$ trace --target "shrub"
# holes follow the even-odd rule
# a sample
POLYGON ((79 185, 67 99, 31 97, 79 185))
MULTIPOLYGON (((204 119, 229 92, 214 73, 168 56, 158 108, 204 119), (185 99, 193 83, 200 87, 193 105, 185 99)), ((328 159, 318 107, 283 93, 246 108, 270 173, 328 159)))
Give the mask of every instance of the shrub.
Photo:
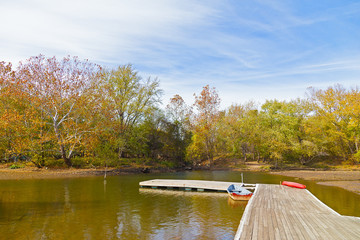
POLYGON ((13 169, 24 168, 24 166, 22 165, 17 164, 13 164, 8 168, 13 169))
POLYGON ((175 167, 175 163, 173 162, 167 161, 163 161, 159 164, 162 166, 169 168, 174 168, 175 167))

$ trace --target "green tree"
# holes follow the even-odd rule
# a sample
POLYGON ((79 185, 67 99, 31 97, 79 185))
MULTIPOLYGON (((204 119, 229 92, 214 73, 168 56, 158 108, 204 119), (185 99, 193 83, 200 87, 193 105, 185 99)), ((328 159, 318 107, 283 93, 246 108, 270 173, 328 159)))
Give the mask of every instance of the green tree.
POLYGON ((283 101, 281 102, 276 100, 268 101, 262 105, 262 109, 263 123, 266 130, 265 134, 270 158, 276 165, 285 161, 295 162, 296 160, 303 164, 305 164, 317 155, 317 148, 309 139, 306 135, 305 128, 304 129, 305 122, 309 113, 306 102, 299 99, 288 102, 283 101))
POLYGON ((231 105, 226 111, 223 116, 218 123, 219 127, 219 131, 220 143, 224 143, 224 150, 226 154, 230 157, 237 159, 241 159, 245 162, 250 157, 254 160, 260 160, 261 140, 262 134, 263 132, 260 125, 258 112, 257 107, 253 102, 249 102, 242 105, 231 105))
POLYGON ((103 121, 107 122, 108 130, 116 135, 113 140, 116 146, 119 159, 123 156, 124 152, 128 150, 128 134, 132 131, 133 127, 140 123, 156 109, 156 105, 160 102, 162 91, 159 87, 159 82, 156 78, 154 80, 149 77, 147 80, 143 80, 131 65, 124 65, 112 70, 104 70, 100 87, 102 95, 102 103, 101 108, 104 116, 103 121))
POLYGON ((187 105, 181 96, 177 95, 170 99, 170 103, 167 105, 166 110, 167 121, 165 125, 165 131, 167 134, 168 141, 171 144, 166 144, 164 149, 167 153, 167 155, 173 155, 172 157, 176 159, 181 165, 185 165, 186 148, 187 148, 191 141, 191 128, 192 108, 187 105), (169 153, 173 152, 173 154, 169 153))

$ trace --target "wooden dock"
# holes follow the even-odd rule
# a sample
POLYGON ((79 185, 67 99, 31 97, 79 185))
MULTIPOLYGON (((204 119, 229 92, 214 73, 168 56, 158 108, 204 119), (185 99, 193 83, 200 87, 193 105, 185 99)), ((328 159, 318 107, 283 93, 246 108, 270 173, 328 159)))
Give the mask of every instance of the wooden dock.
MULTIPOLYGON (((287 239, 291 240, 306 239, 304 240, 321 239, 327 240, 334 239, 360 239, 360 217, 342 216, 323 203, 307 190, 272 184, 256 184, 255 192, 246 207, 234 239, 237 240, 273 240, 287 239)), ((155 179, 142 182, 138 183, 142 188, 159 189, 176 189, 188 191, 204 191, 225 192, 230 184, 242 184, 238 182, 228 182, 193 180, 181 180, 155 179)), ((254 189, 255 185, 251 184, 245 184, 245 188, 254 189)))
POLYGON ((255 192, 253 196, 247 205, 234 239, 239 240, 259 239, 263 240, 268 239, 325 239, 360 239, 360 218, 340 215, 323 203, 306 189, 299 189, 278 185, 257 184, 255 192))
MULTIPOLYGON (((232 184, 243 184, 239 182, 232 182, 212 181, 196 180, 192 180, 158 179, 153 179, 155 180, 144 181, 139 183, 140 187, 156 188, 171 189, 176 189, 190 191, 211 191, 226 192, 227 188, 232 184)), ((254 189, 256 184, 245 184, 244 187, 248 189, 254 189)))

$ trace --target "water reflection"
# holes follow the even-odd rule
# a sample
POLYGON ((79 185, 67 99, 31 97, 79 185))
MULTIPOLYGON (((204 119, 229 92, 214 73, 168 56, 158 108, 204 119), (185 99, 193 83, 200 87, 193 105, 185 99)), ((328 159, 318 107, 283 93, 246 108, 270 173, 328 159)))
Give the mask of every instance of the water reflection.
POLYGON ((228 198, 228 197, 227 193, 221 192, 203 192, 191 191, 171 190, 156 189, 146 188, 139 188, 139 193, 145 197, 150 197, 154 196, 165 195, 179 197, 177 196, 186 197, 196 196, 199 197, 207 198, 209 197, 228 198))
POLYGON ((239 218, 232 222, 218 220, 222 218, 228 218, 223 214, 231 210, 227 204, 227 193, 207 192, 183 191, 160 190, 156 189, 139 188, 139 195, 149 202, 148 215, 152 216, 150 225, 153 231, 149 237, 151 239, 232 239, 238 224, 239 218))
MULTIPOLYGON (((159 178, 188 179, 230 181, 241 181, 241 173, 220 171, 218 172, 193 172, 181 173, 117 176, 109 177, 105 180, 101 177, 66 179, 7 181, 0 181, 0 225, 1 239, 233 239, 247 202, 235 201, 229 199, 226 193, 174 191, 145 189, 139 189, 138 182, 146 180, 159 178)), ((346 191, 326 186, 321 186, 311 182, 301 182, 307 185, 309 190, 321 200, 337 211, 346 209, 347 215, 355 215, 360 216, 359 204, 360 196, 346 191)), ((258 173, 251 173, 245 172, 244 181, 248 183, 278 183, 282 180, 292 180, 287 178, 258 173)))
POLYGON ((234 209, 236 208, 240 208, 242 209, 242 213, 244 211, 246 206, 248 202, 249 201, 236 201, 232 199, 229 197, 228 196, 228 200, 227 202, 230 207, 234 209))

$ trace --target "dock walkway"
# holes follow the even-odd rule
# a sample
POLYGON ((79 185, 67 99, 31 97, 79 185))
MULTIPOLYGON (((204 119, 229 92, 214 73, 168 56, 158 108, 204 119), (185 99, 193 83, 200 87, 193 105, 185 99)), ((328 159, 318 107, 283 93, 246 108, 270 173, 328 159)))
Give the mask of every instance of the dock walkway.
MULTIPOLYGON (((272 184, 256 184, 256 189, 252 197, 246 207, 236 234, 234 239, 237 240, 276 240, 281 239, 294 240, 303 239, 308 240, 317 239, 332 240, 330 239, 355 240, 360 240, 360 217, 342 216, 323 203, 307 190, 272 184)), ((177 189, 191 191, 207 191, 224 192, 230 184, 242 184, 238 182, 226 182, 195 180, 179 180, 156 179, 140 182, 140 187, 151 188, 177 189)), ((246 188, 254 188, 255 185, 245 184, 246 188)))
MULTIPOLYGON (((227 188, 232 184, 243 184, 239 182, 228 182, 216 181, 194 180, 188 180, 166 179, 153 179, 155 180, 150 180, 141 182, 139 183, 140 187, 158 188, 175 189, 191 190, 204 191, 215 191, 226 192, 227 188)), ((245 184, 245 188, 249 189, 253 189, 255 188, 255 184, 245 184)))
POLYGON ((323 203, 306 189, 299 189, 278 185, 262 184, 258 184, 253 196, 247 205, 235 237, 236 240, 240 240, 259 239, 263 240, 268 239, 327 239, 360 239, 360 218, 340 215, 323 203))

